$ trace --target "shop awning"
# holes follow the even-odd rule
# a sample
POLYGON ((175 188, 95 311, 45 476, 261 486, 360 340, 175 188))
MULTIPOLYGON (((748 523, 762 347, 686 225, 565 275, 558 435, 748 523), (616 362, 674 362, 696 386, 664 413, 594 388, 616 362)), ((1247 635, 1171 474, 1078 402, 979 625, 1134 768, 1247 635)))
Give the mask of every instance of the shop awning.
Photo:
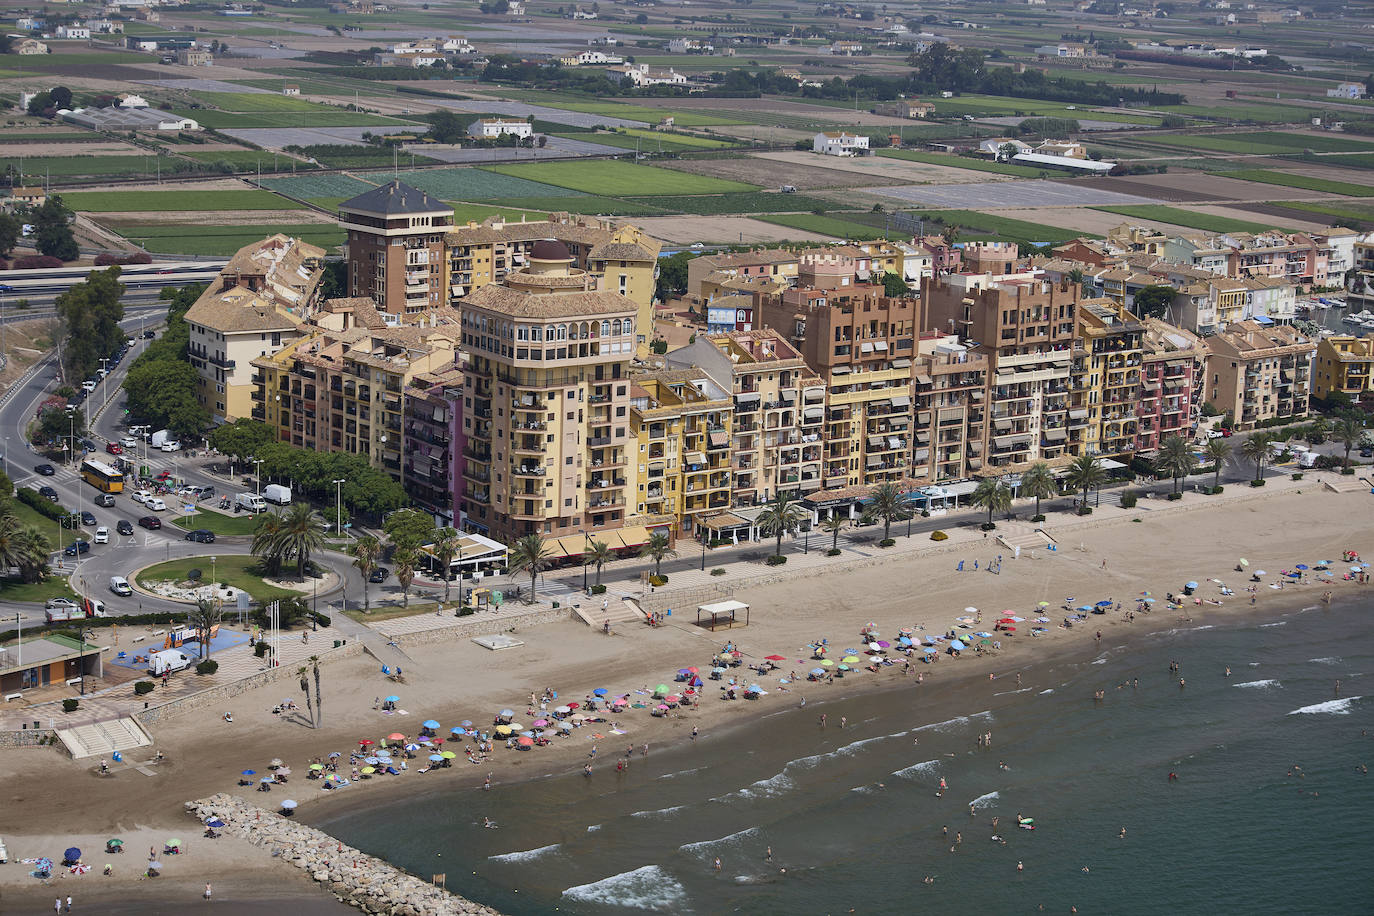
MULTIPOLYGON (((578 535, 559 538, 549 539, 544 542, 547 549, 547 556, 552 559, 561 559, 585 554, 590 547, 586 537, 578 535)), ((615 549, 620 546, 614 536, 603 533, 591 535, 593 540, 602 540, 615 549)))
POLYGON ((630 526, 613 533, 624 548, 637 548, 648 543, 651 534, 645 526, 630 526))

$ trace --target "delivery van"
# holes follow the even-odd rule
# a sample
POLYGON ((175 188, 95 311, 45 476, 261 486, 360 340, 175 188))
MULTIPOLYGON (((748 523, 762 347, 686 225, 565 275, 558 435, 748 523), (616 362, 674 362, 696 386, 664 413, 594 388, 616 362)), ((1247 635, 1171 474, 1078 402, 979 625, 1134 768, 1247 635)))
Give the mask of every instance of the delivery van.
POLYGON ((174 649, 155 652, 149 655, 149 664, 148 673, 156 677, 163 676, 187 668, 192 662, 191 658, 182 652, 174 649))

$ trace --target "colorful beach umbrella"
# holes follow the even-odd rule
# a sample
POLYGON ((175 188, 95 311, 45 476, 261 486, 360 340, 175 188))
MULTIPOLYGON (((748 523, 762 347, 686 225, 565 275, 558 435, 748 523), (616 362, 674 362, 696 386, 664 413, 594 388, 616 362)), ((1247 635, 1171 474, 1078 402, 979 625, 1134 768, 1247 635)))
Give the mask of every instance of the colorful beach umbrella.
POLYGON ((841 659, 842 663, 851 664, 859 662, 861 660, 856 656, 852 655, 848 655, 841 659))
POLYGON ((441 757, 446 760, 456 759, 456 753, 452 751, 441 751, 441 757))
POLYGON ((441 727, 439 722, 432 720, 426 720, 422 725, 422 727, 430 729, 437 729, 441 727))
POLYGON ((294 810, 298 804, 295 800, 287 799, 280 802, 280 807, 287 810, 294 810))
POLYGON ((364 775, 370 775, 376 772, 375 767, 370 765, 362 768, 360 772, 364 775))
POLYGON ((427 758, 431 762, 441 762, 444 758, 439 754, 432 754, 427 758))
POLYGON ((386 697, 384 701, 388 703, 392 703, 399 702, 399 697, 394 695, 386 697))
MULTIPOLYGON (((609 691, 605 688, 598 688, 592 691, 592 695, 598 697, 603 697, 607 695, 609 691)), ((689 669, 694 673, 695 673, 695 669, 689 669)))
POLYGON ((386 740, 391 741, 404 741, 405 737, 402 733, 393 733, 387 736, 386 740))
POLYGON ((249 776, 256 775, 256 771, 252 770, 253 769, 250 769, 242 771, 241 775, 245 776, 249 776))

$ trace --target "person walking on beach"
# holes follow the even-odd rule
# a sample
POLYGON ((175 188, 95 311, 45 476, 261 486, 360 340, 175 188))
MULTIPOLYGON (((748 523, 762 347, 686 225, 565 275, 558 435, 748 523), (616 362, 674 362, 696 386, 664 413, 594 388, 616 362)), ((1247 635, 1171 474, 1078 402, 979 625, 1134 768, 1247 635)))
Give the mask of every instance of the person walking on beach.
POLYGON ((67 895, 66 900, 66 905, 65 912, 71 913, 72 909, 72 899, 71 895, 67 895))
POLYGON ((208 900, 212 898, 212 886, 210 882, 207 882, 205 887, 204 894, 204 899, 208 900))
POLYGON ((60 897, 55 900, 54 907, 55 913, 61 913, 62 909, 62 902, 60 897))
POLYGON ((822 728, 824 728, 826 724, 827 716, 825 713, 822 713, 819 718, 819 723, 822 728))
POLYGON ((647 756, 649 750, 649 746, 646 742, 641 748, 641 752, 642 756, 647 756))
POLYGON ((847 721, 847 716, 841 716, 840 723, 840 728, 843 729, 846 727, 847 721))
POLYGON ((714 871, 717 873, 721 872, 722 866, 721 860, 719 857, 715 857, 713 865, 714 871))
POLYGON ((698 727, 694 725, 692 729, 691 736, 690 736, 692 741, 695 741, 698 735, 698 727))

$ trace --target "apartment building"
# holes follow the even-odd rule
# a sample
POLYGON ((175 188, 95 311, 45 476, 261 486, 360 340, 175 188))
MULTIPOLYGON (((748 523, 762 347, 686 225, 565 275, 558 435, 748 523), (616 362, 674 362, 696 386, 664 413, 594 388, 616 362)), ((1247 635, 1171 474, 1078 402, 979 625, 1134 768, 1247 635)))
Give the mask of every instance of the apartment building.
POLYGON ((960 341, 957 334, 930 333, 921 336, 913 363, 914 405, 913 449, 908 478, 923 483, 957 480, 980 474, 984 468, 989 408, 988 402, 989 360, 986 354, 972 350, 960 341))
POLYGON ((801 355, 777 330, 771 328, 699 337, 690 344, 665 355, 665 364, 674 369, 697 367, 734 397, 732 436, 732 507, 763 506, 781 492, 805 494, 820 489, 826 400, 825 382, 807 366, 801 355))
POLYGON ((1173 436, 1191 439, 1194 435, 1201 402, 1199 395, 1207 349, 1201 339, 1193 333, 1155 318, 1142 319, 1140 382, 1136 406, 1136 453, 1149 457, 1155 454, 1164 440, 1173 436))
POLYGON ((629 479, 593 476, 591 480, 631 493, 635 513, 641 517, 672 518, 675 532, 690 535, 698 534, 702 518, 721 512, 731 506, 731 444, 733 404, 730 393, 697 367, 646 372, 632 378, 629 409, 631 442, 637 453, 629 459, 629 479))
POLYGON ((457 307, 465 296, 491 283, 502 283, 509 274, 527 266, 531 248, 541 240, 554 239, 565 245, 578 269, 596 278, 598 288, 615 292, 636 302, 639 307, 636 324, 640 345, 645 351, 652 328, 652 308, 655 292, 661 243, 631 225, 617 227, 608 221, 553 213, 547 221, 509 222, 498 217, 452 229, 443 237, 446 250, 445 271, 449 302, 457 307))
POLYGON ((275 351, 303 334, 302 326, 317 305, 325 249, 279 234, 239 249, 185 315, 189 332, 188 357, 197 374, 196 398, 209 411, 215 424, 249 416, 252 410, 253 376, 252 359, 275 351))
POLYGON ((911 457, 912 405, 912 361, 916 354, 916 338, 921 320, 921 301, 913 297, 893 298, 884 296, 882 287, 861 284, 834 290, 798 287, 760 302, 759 314, 764 326, 775 329, 788 340, 827 387, 822 442, 822 486, 827 489, 902 479, 908 472, 911 457))
MULTIPOLYGON (((1083 439, 1085 453, 1111 457, 1130 457, 1135 451, 1138 426, 1137 403, 1141 374, 1143 324, 1122 306, 1108 299, 1089 299, 1078 302, 1078 318, 1082 355, 1077 357, 1072 382, 1075 402, 1079 410, 1086 409, 1088 421, 1083 439)), ((1041 434, 1047 442, 1061 441, 1067 434, 1067 428, 1050 428, 1041 434)))
POLYGON ((1341 286, 1354 263, 1353 247, 1359 234, 1346 228, 1336 227, 1324 233, 1285 233, 1275 230, 1262 233, 1185 234, 1171 239, 1165 244, 1162 254, 1167 260, 1199 267, 1233 278, 1268 278, 1285 280, 1296 286, 1311 287, 1341 286))
POLYGON ((1357 402, 1374 394, 1374 337, 1335 336, 1319 339, 1315 353, 1312 387, 1312 397, 1325 400, 1332 392, 1341 391, 1357 402))
POLYGON ((799 253, 782 249, 771 249, 745 252, 727 253, 697 257, 688 261, 688 277, 687 284, 688 296, 694 304, 706 301, 701 288, 704 280, 711 275, 721 271, 726 277, 772 278, 790 284, 795 283, 798 275, 799 253))
POLYGON ((339 221, 346 234, 345 247, 350 296, 370 296, 389 324, 414 323, 426 314, 446 306, 450 300, 445 285, 445 234, 452 228, 453 208, 427 194, 396 179, 339 204, 339 221))
POLYGON ((467 295, 461 304, 462 344, 469 357, 464 367, 463 435, 463 509, 466 526, 505 540, 533 533, 554 537, 589 531, 621 531, 633 511, 627 501, 626 469, 635 441, 630 434, 630 365, 636 350, 638 304, 617 292, 598 288, 594 277, 576 266, 566 243, 543 239, 531 246, 524 266, 508 272, 504 285, 488 284, 467 295))
POLYGON ((1312 359, 1317 345, 1291 327, 1270 325, 1251 320, 1233 324, 1205 340, 1208 352, 1205 369, 1205 398, 1216 410, 1232 412, 1237 429, 1249 429, 1261 422, 1278 417, 1299 417, 1308 412, 1312 359))
POLYGON ((437 372, 414 373, 402 391, 402 414, 404 447, 401 472, 401 484, 416 505, 433 515, 440 526, 461 528, 461 517, 455 496, 461 491, 463 436, 460 419, 463 399, 463 373, 457 365, 437 372))
POLYGON ((1080 287, 1076 284, 1050 281, 1034 271, 999 276, 966 274, 952 274, 925 282, 921 291, 928 327, 954 333, 975 352, 988 356, 990 429, 986 432, 984 473, 1005 473, 1019 470, 1040 459, 1055 465, 1066 463, 1085 449, 1089 413, 1083 390, 1074 391, 1073 369, 1080 287))

